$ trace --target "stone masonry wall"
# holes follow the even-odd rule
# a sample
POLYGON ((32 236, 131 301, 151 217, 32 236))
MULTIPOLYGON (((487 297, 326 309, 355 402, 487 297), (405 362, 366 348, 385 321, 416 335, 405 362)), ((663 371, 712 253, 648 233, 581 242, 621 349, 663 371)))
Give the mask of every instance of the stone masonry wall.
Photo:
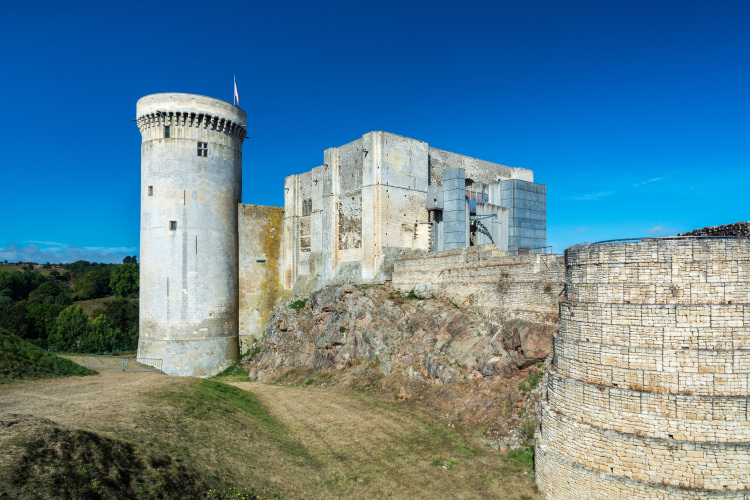
POLYGON ((536 453, 537 484, 547 498, 746 498, 750 491, 750 433, 748 400, 750 365, 750 241, 743 239, 705 239, 687 238, 593 245, 566 251, 566 301, 560 303, 560 327, 554 343, 554 367, 549 379, 536 453))
POLYGON ((261 338, 265 324, 272 315, 279 299, 283 294, 280 257, 283 231, 284 208, 279 207, 239 204, 238 209, 239 264, 239 332, 240 352, 246 351, 252 340, 261 338))
POLYGON ((437 292, 450 298, 458 304, 480 307, 488 318, 504 321, 511 318, 520 318, 543 323, 557 323, 558 298, 563 286, 563 268, 554 255, 536 254, 508 256, 505 251, 499 251, 495 245, 483 245, 428 253, 416 252, 401 256, 394 264, 392 285, 403 292, 408 292, 420 285, 432 287, 437 292))

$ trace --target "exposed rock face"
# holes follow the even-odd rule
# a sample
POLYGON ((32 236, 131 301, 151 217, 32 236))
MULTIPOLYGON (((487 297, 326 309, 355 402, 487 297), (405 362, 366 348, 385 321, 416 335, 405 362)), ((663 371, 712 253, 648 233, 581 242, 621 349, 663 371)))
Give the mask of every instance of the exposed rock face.
POLYGON ((306 305, 299 311, 285 307, 279 308, 267 326, 260 351, 248 365, 250 377, 268 381, 291 367, 306 367, 321 370, 342 368, 355 359, 379 360, 383 374, 405 373, 412 377, 449 383, 466 378, 511 376, 519 369, 544 358, 550 354, 554 327, 521 320, 511 321, 505 326, 484 319, 471 311, 460 309, 446 301, 438 299, 408 299, 387 286, 363 287, 347 285, 326 287, 312 294, 306 305))
POLYGON ((506 322, 503 329, 503 345, 510 354, 520 369, 543 360, 552 353, 552 338, 557 329, 552 325, 535 323, 521 319, 517 319, 506 322))
POLYGON ((750 222, 744 222, 742 221, 730 224, 703 228, 684 233, 681 233, 677 236, 731 236, 750 237, 750 222))

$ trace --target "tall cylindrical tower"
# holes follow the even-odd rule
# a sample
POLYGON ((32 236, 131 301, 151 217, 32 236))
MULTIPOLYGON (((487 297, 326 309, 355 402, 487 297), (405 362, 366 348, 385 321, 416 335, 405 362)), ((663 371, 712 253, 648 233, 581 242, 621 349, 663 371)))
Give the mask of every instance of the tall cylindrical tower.
POLYGON ((750 497, 750 266, 750 241, 745 238, 671 238, 589 245, 566 250, 566 300, 560 303, 560 329, 554 340, 554 369, 550 374, 535 457, 537 484, 546 498, 558 500, 589 498, 604 499, 629 498, 670 499, 746 499, 750 497))
POLYGON ((246 134, 246 113, 235 105, 216 99, 192 94, 164 93, 143 97, 137 103, 137 122, 141 135, 140 330, 138 357, 163 359, 163 372, 174 375, 211 376, 226 368, 238 357, 238 243, 237 208, 241 198, 241 147, 246 134))

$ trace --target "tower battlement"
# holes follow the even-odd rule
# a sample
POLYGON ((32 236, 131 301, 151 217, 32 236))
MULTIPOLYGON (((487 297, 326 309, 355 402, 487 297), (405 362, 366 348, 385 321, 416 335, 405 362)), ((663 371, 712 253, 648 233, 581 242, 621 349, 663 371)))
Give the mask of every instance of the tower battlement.
POLYGON ((199 95, 178 93, 162 93, 147 96, 140 99, 137 103, 136 121, 141 134, 151 134, 151 129, 169 126, 184 127, 207 130, 224 133, 234 137, 242 142, 246 135, 246 113, 239 107, 221 100, 199 95))

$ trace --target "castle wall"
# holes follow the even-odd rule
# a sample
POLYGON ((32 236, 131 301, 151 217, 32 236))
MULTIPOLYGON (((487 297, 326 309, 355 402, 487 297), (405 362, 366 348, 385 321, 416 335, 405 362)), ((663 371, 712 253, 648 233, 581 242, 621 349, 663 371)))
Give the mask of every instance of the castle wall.
POLYGON ((253 339, 262 338, 264 325, 272 315, 283 293, 281 262, 282 239, 284 224, 284 210, 279 207, 239 204, 238 209, 239 260, 239 339, 241 352, 246 351, 253 339))
POLYGON ((399 257, 394 263, 392 286, 405 293, 414 289, 421 283, 429 283, 434 290, 459 304, 464 304, 482 308, 487 317, 502 321, 512 318, 520 318, 543 323, 556 323, 558 310, 558 296, 563 286, 563 268, 554 255, 533 254, 509 256, 494 245, 483 245, 428 253, 416 252, 399 257))
POLYGON ((238 277, 237 206, 241 197, 241 146, 245 136, 246 115, 242 110, 224 101, 190 94, 155 94, 140 99, 137 104, 137 123, 142 136, 141 159, 141 237, 140 325, 139 357, 163 359, 163 370, 168 374, 210 376, 222 370, 236 359, 238 346, 238 277))
POLYGON ((566 301, 560 304, 560 330, 554 341, 554 370, 550 376, 536 455, 537 482, 547 498, 616 497, 683 498, 727 497, 744 498, 750 488, 750 432, 747 425, 750 366, 750 243, 745 239, 682 239, 594 245, 566 251, 566 301))
MULTIPOLYGON (((430 221, 426 206, 428 184, 449 168, 465 168, 474 178, 496 183, 498 178, 533 180, 533 172, 525 169, 512 168, 432 148, 425 142, 381 131, 375 131, 345 145, 327 149, 324 154, 324 163, 308 172, 288 177, 285 181, 285 203, 282 283, 287 290, 293 289, 293 294, 304 294, 330 283, 380 283, 391 278, 394 260, 403 250, 428 250, 433 239, 434 223, 430 221)), ((499 206, 491 211, 497 216, 487 222, 492 233, 502 239, 501 245, 506 249, 509 231, 525 225, 514 218, 511 225, 508 220, 508 212, 517 213, 512 196, 510 208, 499 206)), ((465 182, 455 182, 457 208, 452 212, 463 217, 447 235, 461 238, 453 246, 465 246, 468 241, 468 225, 464 198, 465 182)), ((443 241, 438 233, 438 246, 443 241)), ((538 186, 524 181, 523 185, 538 186)))
POLYGON ((442 248, 446 250, 467 247, 469 238, 468 229, 468 219, 464 170, 459 168, 445 170, 443 177, 443 187, 444 209, 442 215, 442 248))
POLYGON ((537 249, 546 246, 546 186, 516 179, 500 181, 500 193, 502 205, 507 208, 508 247, 512 249, 518 248, 537 249))
POLYGON ((392 256, 402 249, 427 249, 429 245, 429 228, 421 225, 427 226, 427 212, 425 207, 428 181, 428 145, 424 142, 384 132, 369 132, 363 139, 369 148, 364 163, 362 197, 363 201, 362 242, 362 281, 367 282, 382 282, 390 273, 390 263, 392 256))
POLYGON ((519 179, 533 183, 533 171, 516 167, 511 167, 450 152, 431 147, 429 147, 429 162, 430 184, 442 185, 443 173, 448 170, 456 168, 461 168, 465 170, 467 178, 471 179, 475 182, 481 182, 487 184, 495 182, 499 179, 519 179))

